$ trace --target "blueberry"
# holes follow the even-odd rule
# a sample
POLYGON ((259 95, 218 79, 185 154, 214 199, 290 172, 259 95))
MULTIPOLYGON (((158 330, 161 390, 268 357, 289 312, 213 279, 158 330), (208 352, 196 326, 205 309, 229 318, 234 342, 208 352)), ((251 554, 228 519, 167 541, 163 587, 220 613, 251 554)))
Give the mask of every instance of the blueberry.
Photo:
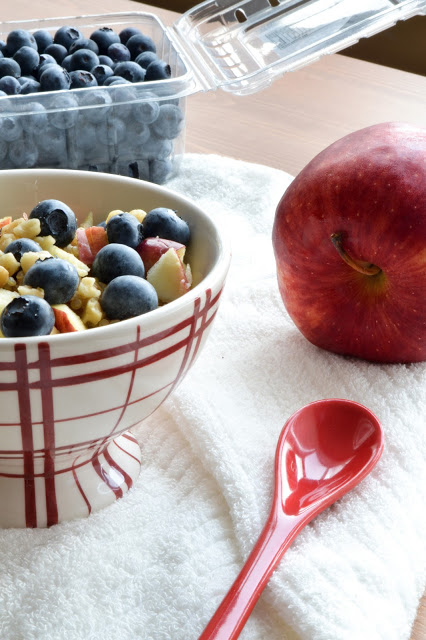
POLYGON ((0 117, 0 139, 9 142, 16 140, 21 136, 22 132, 22 126, 18 118, 13 116, 3 115, 5 116, 0 117))
POLYGON ((77 51, 81 49, 87 49, 93 51, 97 56, 99 53, 99 48, 95 41, 87 38, 80 38, 72 43, 69 49, 69 53, 72 54, 77 51))
POLYGON ((107 54, 111 59, 114 63, 127 61, 131 61, 131 56, 130 52, 125 45, 119 42, 115 42, 108 47, 107 54))
POLYGON ((4 76, 0 78, 0 90, 5 92, 8 95, 18 95, 21 91, 21 85, 18 80, 18 79, 11 76, 4 76))
POLYGON ((31 47, 27 46, 23 46, 14 54, 13 59, 19 64, 22 75, 30 75, 34 73, 38 66, 40 62, 40 58, 39 54, 36 50, 31 47))
POLYGON ((137 150, 142 147, 145 143, 150 137, 150 130, 148 126, 142 123, 134 122, 129 124, 124 141, 124 145, 129 149, 133 149, 137 150))
POLYGON ((71 71, 70 65, 72 56, 71 54, 67 54, 67 55, 62 61, 61 66, 69 72, 71 71))
POLYGON ((140 54, 136 57, 135 62, 139 64, 141 66, 146 69, 151 62, 159 60, 158 59, 157 54, 151 51, 145 51, 140 54))
POLYGON ((113 90, 111 90, 111 96, 114 104, 113 111, 114 115, 118 115, 124 119, 126 118, 131 114, 133 106, 137 96, 134 90, 131 86, 114 86, 113 90))
POLYGON ((36 41, 39 54, 44 53, 46 47, 53 43, 53 38, 50 32, 44 29, 41 29, 33 33, 34 38, 36 41))
POLYGON ((124 78, 114 75, 112 75, 107 78, 104 82, 103 86, 109 86, 119 84, 130 84, 132 83, 124 78))
POLYGON ((101 221, 98 225, 95 226, 101 227, 106 229, 106 221, 105 220, 101 221))
POLYGON ((17 168, 30 168, 36 166, 38 159, 38 151, 34 144, 30 135, 26 134, 25 136, 9 143, 9 158, 12 164, 17 168))
POLYGON ((37 102, 28 102, 19 108, 20 116, 19 121, 24 131, 32 133, 34 131, 43 129, 46 127, 48 119, 47 113, 45 107, 41 104, 37 102))
POLYGON ((146 70, 145 81, 154 81, 158 80, 167 79, 171 77, 171 69, 170 65, 162 60, 157 60, 152 62, 147 66, 146 70))
POLYGON ((144 158, 153 159, 165 160, 169 158, 172 153, 173 149, 173 145, 172 141, 156 136, 154 132, 151 131, 150 138, 146 142, 143 147, 142 154, 144 158))
POLYGON ((130 37, 134 36, 135 35, 142 35, 141 31, 137 28, 133 27, 125 27, 119 34, 120 41, 124 44, 126 44, 130 37))
POLYGON ((156 99, 155 95, 148 92, 144 94, 144 100, 139 102, 134 105, 132 113, 135 120, 140 123, 145 124, 152 124, 157 118, 159 114, 159 103, 156 99))
POLYGON ((63 94, 58 94, 52 97, 50 101, 50 107, 52 110, 49 117, 50 124, 59 129, 68 129, 75 125, 79 113, 78 108, 78 103, 74 95, 65 93, 63 94))
POLYGON ((149 166, 147 160, 125 160, 119 159, 114 168, 117 174, 136 179, 149 180, 149 166))
POLYGON ((93 67, 90 71, 96 79, 99 86, 103 85, 106 79, 113 75, 113 70, 109 66, 102 64, 98 64, 93 67))
POLYGON ((0 116, 11 116, 15 115, 15 106, 12 99, 7 98, 1 101, 0 102, 0 116))
POLYGON ((150 37, 141 33, 132 36, 127 40, 126 45, 130 52, 133 60, 141 53, 145 51, 151 51, 156 53, 156 46, 154 42, 150 37))
POLYGON ((35 78, 39 80, 41 75, 45 69, 47 65, 51 64, 56 65, 57 65, 57 63, 55 59, 50 55, 44 53, 40 55, 40 62, 37 68, 34 73, 35 78))
POLYGON ((18 63, 12 58, 2 58, 0 61, 0 78, 6 76, 11 76, 17 79, 21 74, 21 69, 18 63))
POLYGON ((190 231, 187 223, 181 218, 177 214, 174 210, 168 208, 160 207, 148 212, 144 219, 142 224, 144 237, 154 237, 158 236, 165 239, 173 240, 182 244, 187 245, 190 238, 190 231))
POLYGON ((24 131, 32 133, 33 132, 42 129, 47 126, 48 118, 45 107, 40 102, 27 102, 19 106, 18 111, 21 115, 20 116, 19 121, 24 131))
POLYGON ((71 81, 70 89, 82 88, 93 87, 98 86, 97 80, 91 72, 86 70, 76 70, 69 73, 71 81))
POLYGON ((170 140, 178 137, 184 126, 184 116, 180 108, 172 104, 164 104, 160 106, 158 117, 155 122, 151 125, 152 129, 159 137, 168 139, 170 140))
POLYGON ((48 199, 40 202, 34 207, 29 216, 30 219, 37 218, 40 220, 41 226, 40 236, 45 236, 50 235, 55 237, 57 247, 65 247, 72 241, 76 232, 77 226, 76 218, 74 212, 64 203, 58 200, 52 199, 48 199))
POLYGON ((15 298, 5 307, 1 315, 1 329, 5 337, 27 337, 32 336, 47 335, 51 333, 55 322, 55 318, 53 310, 46 300, 36 296, 25 295, 15 298))
POLYGON ((94 107, 85 109, 82 112, 86 120, 95 124, 102 122, 106 117, 112 102, 111 96, 104 90, 98 90, 85 93, 81 96, 80 105, 84 107, 94 107))
POLYGON ((155 288, 148 282, 144 279, 131 275, 125 275, 114 278, 107 286, 102 295, 100 304, 108 319, 122 320, 144 314, 157 308, 158 306, 158 297, 155 288))
POLYGON ((142 240, 142 228, 136 217, 128 213, 121 213, 112 217, 108 222, 106 227, 108 242, 111 243, 119 243, 136 249, 142 240))
POLYGON ((4 249, 4 253, 12 253, 17 261, 20 262, 23 254, 27 252, 38 252, 43 251, 41 247, 38 243, 31 239, 27 238, 23 238, 14 240, 7 245, 6 249, 4 249))
POLYGON ((36 93, 40 91, 40 83, 31 76, 21 76, 18 80, 21 86, 20 95, 27 95, 32 93, 36 93))
POLYGON ((37 49, 37 43, 33 35, 29 32, 25 30, 21 29, 11 30, 8 35, 6 41, 7 51, 9 56, 12 57, 21 47, 25 46, 29 46, 33 48, 33 49, 37 49))
POLYGON ((99 60, 100 64, 108 66, 112 68, 114 63, 113 62, 109 56, 100 54, 99 56, 99 60))
POLYGON ((109 117, 107 122, 96 125, 98 139, 101 144, 109 146, 120 146, 124 139, 126 134, 126 125, 119 117, 109 117))
POLYGON ((27 271, 24 278, 23 284, 31 287, 44 289, 44 298, 50 305, 61 304, 69 302, 76 292, 79 282, 79 276, 76 268, 68 261, 56 258, 50 258, 43 260, 37 260, 27 271))
POLYGON ((173 166, 170 160, 166 159, 161 159, 153 158, 149 160, 149 181, 158 184, 163 184, 171 175, 173 170, 173 166))
POLYGON ((57 64, 47 64, 42 70, 40 77, 40 86, 42 91, 52 91, 69 89, 71 84, 71 80, 68 72, 57 64))
POLYGON ((45 49, 45 53, 52 56, 58 64, 62 64, 62 62, 68 54, 67 48, 60 44, 57 43, 53 43, 45 49))
POLYGON ((113 29, 109 27, 101 27, 93 32, 90 37, 90 39, 94 40, 98 46, 100 54, 106 55, 109 46, 115 42, 120 42, 119 36, 115 33, 113 29))
POLYGON ((66 157, 66 136, 64 131, 53 126, 49 125, 45 128, 37 131, 33 133, 39 154, 39 162, 47 166, 51 166, 52 163, 57 161, 66 157))
POLYGON ((66 133, 67 139, 67 150, 66 165, 65 165, 67 169, 77 169, 83 166, 86 162, 86 153, 82 147, 80 146, 79 142, 75 140, 75 134, 73 128, 72 134, 66 133))
POLYGON ((54 43, 62 44, 68 51, 73 42, 79 39, 84 37, 82 33, 76 28, 71 26, 61 26, 56 32, 53 39, 54 43))
POLYGON ((106 284, 118 276, 129 275, 137 276, 141 278, 145 277, 145 271, 143 263, 139 255, 136 250, 123 244, 113 243, 105 246, 98 252, 92 265, 92 275, 97 278, 102 282, 106 284))
MULTIPOLYGON (((75 139, 78 141, 78 145, 80 149, 87 153, 92 151, 96 148, 97 144, 97 134, 96 129, 89 120, 79 118, 75 126, 74 131, 75 139)), ((86 111, 96 111, 96 109, 89 109, 86 111)))
POLYGON ((114 74, 117 76, 122 77, 129 81, 133 83, 143 81, 145 77, 145 70, 139 65, 136 62, 129 61, 125 62, 120 62, 115 65, 114 70, 114 74))
POLYGON ((71 71, 82 70, 89 71, 95 66, 99 63, 99 59, 97 55, 92 51, 88 49, 80 49, 73 53, 72 56, 70 66, 71 71))

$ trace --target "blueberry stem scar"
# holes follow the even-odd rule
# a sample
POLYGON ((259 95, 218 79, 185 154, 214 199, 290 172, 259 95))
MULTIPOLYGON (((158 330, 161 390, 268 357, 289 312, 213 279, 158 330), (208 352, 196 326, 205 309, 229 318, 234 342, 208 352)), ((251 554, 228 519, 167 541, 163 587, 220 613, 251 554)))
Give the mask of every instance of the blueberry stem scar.
POLYGON ((342 232, 338 232, 331 234, 330 238, 333 245, 336 249, 341 258, 350 266, 355 270, 360 273, 369 276, 378 275, 382 270, 376 265, 356 260, 350 256, 348 254, 345 250, 342 245, 342 232))

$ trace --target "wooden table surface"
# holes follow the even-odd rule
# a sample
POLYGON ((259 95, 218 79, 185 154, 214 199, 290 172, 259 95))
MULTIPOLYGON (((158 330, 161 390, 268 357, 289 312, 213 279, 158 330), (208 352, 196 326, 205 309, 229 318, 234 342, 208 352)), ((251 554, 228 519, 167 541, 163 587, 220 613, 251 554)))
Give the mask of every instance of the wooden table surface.
MULTIPOLYGON (((199 93, 188 98, 187 117, 186 150, 190 152, 215 153, 275 167, 294 175, 315 155, 331 142, 356 129, 376 123, 394 120, 401 120, 426 127, 426 77, 408 73, 338 55, 326 56, 308 67, 286 75, 258 94, 242 97, 233 96, 222 91, 199 93)), ((67 16, 124 11, 150 11, 160 16, 165 24, 172 24, 178 15, 128 0, 58 0, 54 2, 41 0, 35 5, 29 0, 14 0, 1 3, 0 20, 27 19, 41 17, 67 16)), ((410 640, 426 640, 426 594, 421 602, 410 640)))

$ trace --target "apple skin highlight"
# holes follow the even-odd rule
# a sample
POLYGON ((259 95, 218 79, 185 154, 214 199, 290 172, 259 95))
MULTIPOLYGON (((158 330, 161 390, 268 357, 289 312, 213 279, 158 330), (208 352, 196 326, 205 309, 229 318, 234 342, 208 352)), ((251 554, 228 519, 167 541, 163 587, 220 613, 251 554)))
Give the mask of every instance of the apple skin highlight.
POLYGON ((405 363, 426 361, 426 130, 403 123, 382 123, 354 132, 337 141, 316 156, 296 177, 284 194, 277 207, 272 234, 279 288, 285 306, 290 316, 303 335, 313 344, 327 350, 376 362, 405 363), (342 251, 357 264, 374 267, 371 274, 362 273, 342 258, 332 240, 338 234, 342 251))

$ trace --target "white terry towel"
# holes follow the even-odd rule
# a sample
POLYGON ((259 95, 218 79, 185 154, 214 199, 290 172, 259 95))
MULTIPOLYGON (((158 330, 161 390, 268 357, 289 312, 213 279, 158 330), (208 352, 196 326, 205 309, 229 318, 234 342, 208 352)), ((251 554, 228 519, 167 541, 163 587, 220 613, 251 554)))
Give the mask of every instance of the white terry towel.
POLYGON ((426 581, 426 494, 425 365, 378 365, 342 357, 317 349, 304 339, 287 316, 278 293, 271 242, 271 231, 275 207, 291 177, 277 170, 215 156, 186 155, 180 175, 169 185, 200 203, 232 235, 233 259, 222 302, 205 349, 183 383, 156 413, 135 430, 144 454, 141 475, 134 488, 121 500, 87 519, 61 524, 46 530, 6 530, 0 532, 0 639, 6 640, 196 640, 234 579, 263 527, 271 503, 276 440, 287 417, 306 403, 326 397, 348 398, 367 405, 382 421, 386 437, 385 451, 376 469, 358 487, 306 527, 287 552, 240 636, 247 640, 407 640, 426 581))

